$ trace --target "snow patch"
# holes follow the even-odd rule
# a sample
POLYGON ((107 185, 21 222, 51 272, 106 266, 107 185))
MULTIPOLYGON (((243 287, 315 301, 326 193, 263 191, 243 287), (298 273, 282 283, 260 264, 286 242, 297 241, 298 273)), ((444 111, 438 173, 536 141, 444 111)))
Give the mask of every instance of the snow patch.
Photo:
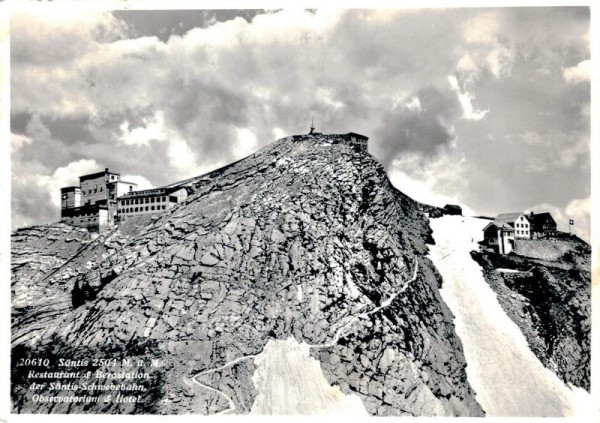
POLYGON ((443 285, 440 294, 453 313, 456 332, 461 339, 467 364, 466 370, 468 380, 475 391, 477 400, 489 416, 576 416, 583 417, 595 414, 591 396, 582 389, 568 387, 550 370, 545 368, 530 349, 524 336, 518 327, 503 311, 494 292, 485 281, 480 266, 470 257, 470 251, 478 248, 477 241, 481 240, 483 228, 488 224, 489 220, 457 216, 444 216, 436 219, 429 219, 436 245, 430 246, 430 257, 443 278, 443 285))
POLYGON ((254 363, 257 367, 252 380, 258 392, 250 412, 252 414, 294 414, 298 415, 321 414, 364 416, 368 415, 360 398, 355 395, 346 395, 336 386, 331 386, 327 381, 323 373, 319 362, 308 354, 311 347, 305 343, 298 343, 292 336, 285 340, 269 340, 262 353, 256 356, 254 363))
POLYGON ((356 285, 352 280, 351 278, 347 278, 345 286, 346 286, 349 292, 349 294, 350 298, 354 299, 359 298, 361 293, 359 289, 356 285))
POLYGON ((495 270, 501 273, 525 273, 525 272, 518 270, 514 269, 502 268, 498 268, 495 270))

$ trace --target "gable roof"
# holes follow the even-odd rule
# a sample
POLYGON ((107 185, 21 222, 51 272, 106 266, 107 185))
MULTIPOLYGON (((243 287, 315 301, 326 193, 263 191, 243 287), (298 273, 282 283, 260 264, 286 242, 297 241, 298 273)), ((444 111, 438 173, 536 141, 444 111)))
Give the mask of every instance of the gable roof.
POLYGON ((493 221, 489 223, 484 227, 483 231, 487 230, 490 226, 494 226, 498 228, 500 228, 504 230, 514 231, 514 228, 507 223, 503 222, 495 221, 493 221))
POLYGON ((529 216, 529 218, 535 226, 536 225, 541 224, 549 220, 550 220, 555 223, 556 223, 552 216, 549 212, 542 212, 544 213, 533 214, 529 216))
POLYGON ((509 213, 499 214, 495 219, 495 221, 502 222, 510 223, 514 223, 517 219, 517 218, 523 214, 522 212, 511 212, 513 213, 509 213))
POLYGON ((109 171, 109 167, 104 169, 106 170, 89 174, 83 175, 79 177, 80 183, 86 180, 93 179, 106 175, 111 175, 120 176, 120 173, 114 172, 109 171))

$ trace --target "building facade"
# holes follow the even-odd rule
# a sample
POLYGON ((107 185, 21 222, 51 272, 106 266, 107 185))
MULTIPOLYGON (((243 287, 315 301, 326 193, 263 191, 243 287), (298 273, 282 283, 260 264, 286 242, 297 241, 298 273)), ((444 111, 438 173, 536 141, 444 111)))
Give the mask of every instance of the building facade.
POLYGON ((550 213, 547 212, 536 214, 532 212, 528 215, 521 212, 514 213, 508 213, 499 215, 483 229, 484 238, 483 243, 501 254, 507 254, 513 251, 515 240, 526 240, 543 238, 557 235, 556 224, 550 213))
POLYGON ((82 203, 81 195, 82 196, 80 187, 76 186, 67 187, 61 188, 61 209, 69 209, 79 207, 81 207, 82 203))
MULTIPOLYGON (((364 135, 352 132, 345 134, 326 134, 321 140, 328 143, 333 144, 343 144, 351 146, 359 151, 368 151, 368 137, 364 135)), ((308 134, 308 136, 313 136, 320 137, 324 135, 322 132, 313 132, 311 127, 311 133, 308 134)), ((293 136, 291 137, 299 140, 306 139, 305 136, 293 136)))
POLYGON ((357 149, 361 151, 367 151, 368 149, 368 137, 357 133, 351 132, 346 134, 345 134, 348 143, 357 149))
POLYGON ((118 198, 117 212, 119 217, 119 221, 122 222, 132 217, 142 215, 154 214, 162 212, 171 208, 188 197, 188 192, 185 187, 175 186, 176 187, 150 189, 146 190, 129 192, 125 195, 118 198))
POLYGON ((93 232, 102 232, 114 224, 114 220, 111 216, 111 211, 105 202, 99 202, 94 204, 65 209, 61 210, 61 222, 74 226, 84 228, 93 232))
POLYGON ((489 247, 500 254, 508 254, 514 250, 515 234, 515 229, 507 223, 503 222, 493 221, 488 224, 483 230, 484 236, 484 243, 489 247))
POLYGON ((513 213, 509 213, 501 214, 496 217, 495 221, 505 223, 511 226, 515 231, 514 238, 521 239, 531 239, 531 223, 528 218, 524 213, 520 212, 515 212, 513 213))
POLYGON ((535 214, 532 211, 529 216, 529 219, 532 223, 532 238, 538 239, 541 238, 545 238, 555 236, 557 235, 557 226, 556 222, 553 218, 550 213, 546 212, 535 214))
POLYGON ((79 178, 79 186, 66 187, 61 189, 61 222, 93 231, 101 232, 114 224, 117 217, 117 200, 118 196, 131 192, 136 188, 137 184, 121 180, 120 175, 105 168, 105 171, 84 175, 79 178))

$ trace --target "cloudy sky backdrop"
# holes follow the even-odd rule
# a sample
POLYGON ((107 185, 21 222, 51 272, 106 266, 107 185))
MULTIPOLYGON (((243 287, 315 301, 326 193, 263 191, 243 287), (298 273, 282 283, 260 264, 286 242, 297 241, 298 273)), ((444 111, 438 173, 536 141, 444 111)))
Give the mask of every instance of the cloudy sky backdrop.
POLYGON ((59 220, 59 187, 78 183, 77 176, 108 167, 143 187, 158 186, 206 172, 243 157, 285 135, 307 132, 313 116, 318 130, 326 132, 360 132, 370 137, 370 152, 385 166, 394 185, 417 200, 435 204, 458 203, 473 213, 489 215, 512 211, 549 210, 565 231, 569 217, 576 220, 575 231, 589 240, 590 160, 589 8, 528 8, 417 10, 148 11, 23 13, 13 15, 11 25, 11 82, 12 228, 59 220))

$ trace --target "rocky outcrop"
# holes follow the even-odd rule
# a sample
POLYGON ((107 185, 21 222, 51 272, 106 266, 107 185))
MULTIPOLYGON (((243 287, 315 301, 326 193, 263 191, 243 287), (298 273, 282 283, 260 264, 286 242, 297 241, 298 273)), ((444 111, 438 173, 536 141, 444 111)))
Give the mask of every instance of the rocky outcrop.
POLYGON ((544 241, 538 246, 529 241, 527 251, 534 255, 546 257, 552 252, 552 260, 545 260, 512 254, 508 255, 500 255, 488 252, 473 252, 472 256, 481 265, 486 280, 496 293, 504 310, 519 327, 527 339, 531 349, 545 366, 553 371, 565 382, 590 390, 590 336, 591 296, 590 247, 583 241, 574 239, 570 241, 561 241, 559 246, 563 254, 558 258, 553 256, 558 250, 556 245, 551 245, 549 250, 549 242, 544 241))
MULTIPOLYGON (((252 380, 256 367, 254 360, 271 340, 293 339, 310 345, 310 355, 318 361, 329 384, 338 386, 343 394, 359 396, 370 415, 483 415, 467 382, 461 344, 454 331, 451 313, 439 297, 440 277, 426 257, 426 244, 431 232, 421 206, 391 186, 382 166, 366 153, 342 144, 331 145, 327 135, 287 137, 243 160, 193 181, 189 198, 171 210, 144 221, 132 219, 114 231, 74 250, 67 262, 54 264, 54 274, 44 273, 41 283, 50 290, 66 292, 70 301, 62 301, 57 317, 30 337, 14 339, 13 358, 32 357, 51 348, 55 357, 117 357, 145 361, 160 357, 161 365, 152 369, 154 387, 139 404, 96 403, 55 406, 35 404, 23 378, 16 374, 12 394, 16 412, 123 412, 187 413, 249 412, 258 394, 252 380), (65 280, 59 289, 55 281, 59 276, 65 280)), ((23 290, 26 283, 17 273, 13 279, 13 292, 23 290)), ((15 321, 14 332, 32 332, 27 322, 15 321)))
POLYGON ((35 337, 39 330, 43 330, 65 310, 69 310, 72 285, 69 280, 76 273, 70 265, 71 261, 92 242, 92 235, 85 230, 71 227, 63 224, 44 225, 21 229, 12 234, 11 243, 11 271, 12 333, 13 343, 25 342, 35 337))
POLYGON ((101 277, 106 281, 107 271, 102 269, 101 262, 119 250, 134 235, 143 230, 151 219, 146 216, 111 230, 103 235, 92 234, 86 230, 59 223, 43 226, 36 226, 18 230, 12 234, 11 245, 12 337, 13 345, 24 343, 36 343, 43 332, 49 332, 51 327, 55 327, 68 311, 80 304, 79 297, 89 295, 93 296, 101 277))

